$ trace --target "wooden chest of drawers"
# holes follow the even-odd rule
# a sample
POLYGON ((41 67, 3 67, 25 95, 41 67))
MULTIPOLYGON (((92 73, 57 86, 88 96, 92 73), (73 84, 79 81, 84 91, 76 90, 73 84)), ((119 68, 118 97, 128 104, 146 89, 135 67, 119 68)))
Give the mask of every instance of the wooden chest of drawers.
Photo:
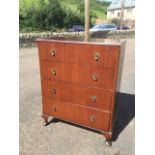
POLYGON ((114 110, 115 104, 115 91, 119 59, 120 49, 120 45, 116 44, 111 45, 98 43, 84 42, 76 42, 52 40, 38 39, 37 42, 39 54, 40 70, 41 81, 42 91, 42 116, 45 120, 45 126, 48 122, 48 117, 51 116, 74 123, 94 129, 101 131, 106 138, 106 144, 111 144, 110 141, 112 137, 113 117, 114 110))

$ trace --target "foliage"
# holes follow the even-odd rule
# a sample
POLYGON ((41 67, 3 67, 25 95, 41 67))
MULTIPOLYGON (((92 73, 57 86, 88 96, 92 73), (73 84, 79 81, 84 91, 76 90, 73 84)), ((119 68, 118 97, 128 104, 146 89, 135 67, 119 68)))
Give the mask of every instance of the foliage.
MULTIPOLYGON (((20 4, 19 9, 19 23, 20 31, 22 30, 26 31, 43 30, 49 30, 56 31, 59 29, 64 29, 68 28, 72 25, 77 24, 85 26, 84 25, 84 0, 33 0, 20 0, 19 3, 20 4)), ((91 20, 90 24, 92 25, 95 21, 96 18, 100 18, 104 16, 105 16, 106 9, 105 8, 109 5, 101 3, 96 0, 91 0, 90 7, 91 7, 90 14, 91 20)))
POLYGON ((19 19, 20 19, 19 25, 21 29, 27 27, 27 28, 31 27, 33 29, 50 29, 54 27, 60 28, 63 27, 63 19, 65 15, 58 0, 37 0, 27 0, 29 1, 20 0, 21 4, 20 5, 19 19))
POLYGON ((70 10, 68 10, 65 15, 64 22, 64 27, 71 27, 73 25, 84 25, 84 16, 82 16, 78 13, 70 10))

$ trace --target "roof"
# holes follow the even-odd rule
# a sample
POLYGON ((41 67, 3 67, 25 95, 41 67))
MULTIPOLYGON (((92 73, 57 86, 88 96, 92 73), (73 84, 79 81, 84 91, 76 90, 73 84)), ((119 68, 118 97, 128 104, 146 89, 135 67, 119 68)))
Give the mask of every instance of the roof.
MULTIPOLYGON (((121 8, 121 4, 122 0, 113 0, 113 1, 110 5, 107 10, 113 10, 120 9, 121 8)), ((125 0, 125 6, 124 7, 126 8, 131 7, 135 7, 135 0, 125 0)))

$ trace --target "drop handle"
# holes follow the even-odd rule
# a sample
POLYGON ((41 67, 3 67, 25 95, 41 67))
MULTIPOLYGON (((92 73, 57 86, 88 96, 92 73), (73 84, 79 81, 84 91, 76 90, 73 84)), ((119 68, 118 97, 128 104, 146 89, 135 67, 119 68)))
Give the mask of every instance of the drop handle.
POLYGON ((97 61, 99 60, 100 56, 100 54, 98 53, 94 53, 94 60, 97 61))
POLYGON ((52 95, 55 95, 56 93, 56 89, 54 87, 51 91, 52 95))
POLYGON ((56 75, 56 71, 54 67, 51 71, 52 75, 56 75))
POLYGON ((91 96, 91 100, 92 102, 96 102, 96 96, 91 96))
POLYGON ((90 116, 89 120, 92 122, 95 122, 96 118, 95 115, 91 115, 93 116, 90 116))
POLYGON ((56 55, 55 50, 56 49, 52 49, 51 52, 50 52, 53 57, 56 55))

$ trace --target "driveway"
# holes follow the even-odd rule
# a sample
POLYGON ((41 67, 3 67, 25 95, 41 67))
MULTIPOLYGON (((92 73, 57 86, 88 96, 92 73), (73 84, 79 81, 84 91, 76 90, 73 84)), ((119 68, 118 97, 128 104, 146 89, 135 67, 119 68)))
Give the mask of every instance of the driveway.
POLYGON ((43 125, 43 121, 41 117, 41 93, 39 71, 39 65, 38 61, 37 48, 26 48, 20 49, 19 58, 20 56, 20 74, 19 72, 20 80, 20 144, 20 155, 134 155, 134 143, 135 145, 134 136, 134 95, 128 95, 130 94, 134 94, 134 40, 130 39, 132 40, 127 40, 126 46, 128 47, 126 52, 124 64, 124 71, 121 71, 122 78, 121 83, 118 89, 122 93, 117 93, 117 100, 116 122, 114 128, 114 139, 113 144, 111 148, 104 146, 105 139, 102 135, 97 132, 93 131, 77 126, 72 125, 62 121, 56 121, 45 127, 43 125))

